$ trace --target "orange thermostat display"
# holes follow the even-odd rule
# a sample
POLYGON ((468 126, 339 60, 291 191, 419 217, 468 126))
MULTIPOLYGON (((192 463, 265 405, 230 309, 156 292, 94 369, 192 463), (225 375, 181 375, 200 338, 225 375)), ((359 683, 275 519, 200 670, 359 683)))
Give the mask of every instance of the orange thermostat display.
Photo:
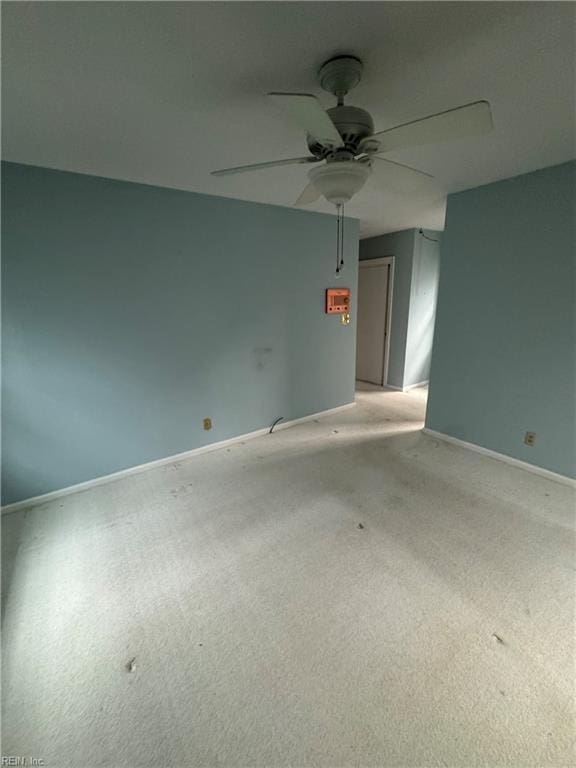
POLYGON ((350 289, 346 288, 330 288, 326 290, 326 303, 325 312, 330 314, 337 313, 341 314, 350 312, 350 289))

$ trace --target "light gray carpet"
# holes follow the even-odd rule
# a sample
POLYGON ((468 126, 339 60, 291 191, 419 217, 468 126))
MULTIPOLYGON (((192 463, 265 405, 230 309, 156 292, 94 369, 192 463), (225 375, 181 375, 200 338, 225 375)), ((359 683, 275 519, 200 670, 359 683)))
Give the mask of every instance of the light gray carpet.
POLYGON ((355 409, 4 517, 4 754, 44 757, 46 766, 462 766, 573 766, 574 688, 574 498, 571 489, 422 435, 423 392, 363 392, 355 409))

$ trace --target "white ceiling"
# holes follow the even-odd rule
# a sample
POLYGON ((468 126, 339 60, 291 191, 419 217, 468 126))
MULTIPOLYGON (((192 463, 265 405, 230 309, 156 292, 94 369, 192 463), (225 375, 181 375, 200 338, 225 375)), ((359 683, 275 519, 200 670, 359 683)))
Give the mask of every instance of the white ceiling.
MULTIPOLYGON (((435 174, 439 185, 420 193, 404 187, 394 171, 380 188, 373 178, 346 210, 361 220, 363 237, 416 226, 443 228, 445 193, 469 188, 575 158, 575 4, 570 2, 300 2, 62 2, 3 2, 3 152, 8 160, 279 205, 290 206, 306 183, 306 166, 282 167, 240 176, 213 178, 208 171, 222 167, 307 154, 304 136, 290 126, 264 94, 270 90, 312 92, 330 107, 334 98, 319 89, 314 75, 323 61, 341 52, 356 55, 365 62, 364 79, 347 100, 372 112, 378 130, 481 98, 491 101, 496 130, 488 136, 392 153, 389 157, 435 174)), ((311 209, 329 211, 331 207, 322 202, 311 209)))

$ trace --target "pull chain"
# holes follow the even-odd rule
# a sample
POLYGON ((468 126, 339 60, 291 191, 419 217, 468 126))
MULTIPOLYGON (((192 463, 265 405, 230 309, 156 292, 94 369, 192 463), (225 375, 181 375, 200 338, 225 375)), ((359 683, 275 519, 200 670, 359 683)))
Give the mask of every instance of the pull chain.
POLYGON ((341 272, 344 265, 344 206, 342 203, 340 210, 340 257, 339 266, 341 272))
POLYGON ((337 212, 337 238, 336 261, 336 277, 339 276, 344 266, 344 261, 343 257, 344 249, 344 208, 343 204, 336 204, 337 212))
POLYGON ((340 208, 341 208, 340 204, 336 204, 337 214, 337 231, 336 264, 336 277, 339 277, 340 270, 339 266, 340 250, 340 208))

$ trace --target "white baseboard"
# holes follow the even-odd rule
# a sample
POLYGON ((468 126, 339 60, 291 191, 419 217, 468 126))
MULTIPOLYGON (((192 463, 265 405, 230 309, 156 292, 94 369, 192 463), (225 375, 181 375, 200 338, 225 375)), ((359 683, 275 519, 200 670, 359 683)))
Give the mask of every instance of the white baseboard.
MULTIPOLYGON (((199 455, 217 450, 241 442, 250 440, 270 433, 270 426, 258 430, 213 443, 126 469, 44 494, 8 504, 2 507, 2 515, 48 502, 52 500, 83 491, 133 475, 199 455)), ((344 405, 285 422, 278 423, 274 428, 274 432, 289 428, 296 425, 330 415, 355 406, 355 401, 344 405)))
POLYGON ((462 440, 427 428, 423 428, 422 432, 430 436, 490 457, 521 469, 571 487, 576 488, 576 479, 571 478, 509 456, 462 440))
POLYGON ((404 387, 398 387, 393 385, 387 384, 383 385, 385 388, 395 390, 395 391, 406 392, 416 388, 421 387, 428 385, 429 381, 427 380, 421 382, 404 387))
POLYGON ((426 386, 429 384, 429 380, 425 380, 408 386, 403 388, 403 391, 408 391, 417 388, 421 387, 426 386))

